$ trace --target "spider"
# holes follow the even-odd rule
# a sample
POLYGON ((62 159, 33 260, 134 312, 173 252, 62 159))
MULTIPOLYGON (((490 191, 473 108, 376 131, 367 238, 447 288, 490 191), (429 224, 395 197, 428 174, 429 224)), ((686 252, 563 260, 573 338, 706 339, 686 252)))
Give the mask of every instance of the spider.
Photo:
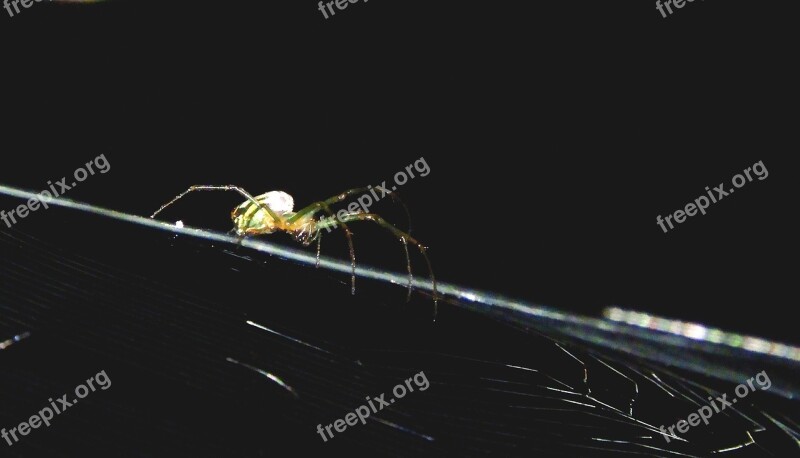
MULTIPOLYGON (((234 185, 194 185, 164 204, 149 217, 152 218, 189 193, 195 191, 235 191, 245 197, 245 201, 233 209, 231 216, 234 226, 232 232, 241 237, 252 235, 270 234, 279 231, 286 232, 303 245, 308 247, 312 242, 317 241, 317 267, 319 266, 322 234, 322 229, 336 228, 340 223, 348 242, 351 265, 351 294, 355 294, 355 253, 351 231, 347 223, 361 221, 371 221, 386 229, 403 243, 407 264, 409 297, 411 292, 413 275, 407 243, 415 245, 425 259, 431 279, 434 304, 434 322, 438 313, 438 298, 436 282, 430 261, 426 253, 427 248, 407 233, 400 230, 376 214, 358 211, 345 213, 338 217, 334 215, 330 205, 340 202, 355 194, 369 191, 369 188, 354 188, 322 201, 318 201, 294 212, 294 199, 288 193, 281 191, 271 191, 254 197, 242 188, 234 185), (323 210, 331 218, 315 220, 314 215, 323 210)), ((393 192, 386 192, 394 197, 393 192)))

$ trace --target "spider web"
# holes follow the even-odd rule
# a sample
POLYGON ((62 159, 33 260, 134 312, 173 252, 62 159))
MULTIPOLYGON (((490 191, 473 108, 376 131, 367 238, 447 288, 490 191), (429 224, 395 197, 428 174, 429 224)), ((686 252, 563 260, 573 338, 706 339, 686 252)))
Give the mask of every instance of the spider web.
MULTIPOLYGON (((0 294, 0 406, 0 427, 12 427, 98 371, 106 368, 113 383, 108 391, 94 393, 53 421, 53 426, 34 432, 4 451, 12 456, 137 455, 206 456, 262 456, 281 450, 327 453, 338 449, 359 456, 714 456, 791 456, 800 453, 800 417, 797 406, 797 361, 777 344, 750 348, 639 327, 623 321, 579 316, 441 282, 443 300, 439 321, 431 323, 430 283, 415 277, 413 301, 403 304, 406 276, 360 265, 358 294, 349 296, 349 263, 324 257, 317 271, 313 254, 261 240, 245 240, 240 248, 226 235, 168 224, 60 199, 47 216, 79 230, 70 233, 16 229, 0 231, 1 271, 0 294), (422 370, 431 384, 426 391, 413 393, 325 443, 315 431, 317 424, 328 424, 422 370), (660 431, 708 404, 708 396, 733 395, 733 387, 762 371, 768 373, 773 387, 755 393, 667 443, 660 431), (99 231, 112 238, 100 248, 91 248, 99 231), (129 263, 137 255, 152 260, 140 266, 129 263), (114 240, 142 240, 133 249, 114 240)), ((29 192, 0 187, 1 193, 28 199, 29 192)))

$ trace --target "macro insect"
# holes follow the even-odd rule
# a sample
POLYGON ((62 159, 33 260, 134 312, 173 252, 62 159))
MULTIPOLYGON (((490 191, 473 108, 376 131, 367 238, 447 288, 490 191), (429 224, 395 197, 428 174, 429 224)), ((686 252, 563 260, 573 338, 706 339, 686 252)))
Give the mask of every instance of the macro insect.
POLYGON ((434 304, 434 321, 438 312, 438 296, 436 282, 430 261, 426 253, 427 248, 407 233, 398 229, 377 214, 358 211, 335 215, 330 206, 347 199, 354 194, 366 192, 371 188, 356 188, 343 192, 325 200, 315 202, 295 212, 293 197, 284 191, 271 191, 254 197, 242 188, 234 185, 195 185, 178 195, 155 211, 149 218, 153 218, 168 207, 191 192, 198 191, 236 191, 246 198, 244 202, 234 208, 230 215, 234 225, 233 232, 240 237, 285 232, 305 246, 309 246, 312 242, 317 241, 317 266, 319 266, 322 234, 323 229, 335 229, 340 223, 348 243, 351 263, 351 293, 355 295, 355 251, 351 231, 347 223, 363 221, 372 221, 387 230, 401 241, 404 248, 409 279, 408 286, 410 296, 413 277, 407 243, 410 243, 418 248, 426 262, 431 279, 434 304), (329 215, 328 219, 315 219, 316 214, 322 211, 329 215))

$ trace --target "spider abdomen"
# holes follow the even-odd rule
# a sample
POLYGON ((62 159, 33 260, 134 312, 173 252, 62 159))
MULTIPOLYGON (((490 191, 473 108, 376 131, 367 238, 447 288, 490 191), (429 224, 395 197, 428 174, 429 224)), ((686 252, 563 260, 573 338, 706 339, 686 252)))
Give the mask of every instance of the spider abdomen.
POLYGON ((282 191, 271 191, 257 196, 253 199, 262 205, 257 205, 253 202, 249 200, 242 203, 233 210, 231 216, 236 230, 240 235, 247 234, 268 234, 280 230, 287 230, 283 227, 283 220, 276 220, 261 206, 265 205, 277 215, 282 218, 290 216, 292 214, 294 203, 293 198, 289 194, 282 191))

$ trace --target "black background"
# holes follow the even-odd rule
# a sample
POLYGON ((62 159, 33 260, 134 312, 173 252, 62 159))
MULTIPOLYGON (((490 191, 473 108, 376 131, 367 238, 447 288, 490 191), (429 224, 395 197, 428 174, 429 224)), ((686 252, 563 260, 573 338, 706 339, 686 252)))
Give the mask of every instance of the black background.
MULTIPOLYGON (((255 194, 274 189, 289 191, 300 205, 353 187, 378 184, 423 156, 432 172, 400 189, 412 212, 415 235, 430 246, 436 269, 443 280, 590 314, 612 304, 797 341, 795 331, 778 326, 790 300, 790 262, 796 246, 792 228, 794 202, 788 138, 791 93, 787 33, 773 7, 745 2, 694 2, 664 20, 648 2, 546 2, 527 9, 508 5, 356 3, 326 21, 310 2, 231 3, 114 2, 86 7, 36 5, 14 18, 3 18, 5 145, 3 182, 37 190, 103 152, 113 167, 110 173, 89 180, 70 192, 72 198, 144 216, 190 184, 239 184, 255 194), (771 173, 665 235, 654 218, 672 212, 761 159, 771 173)), ((228 214, 238 196, 193 196, 181 216, 186 222, 228 229, 228 214)), ((376 261, 403 268, 389 241, 385 246, 362 246, 376 261)), ((373 208, 403 226, 405 217, 385 203, 373 208)), ((46 215, 35 215, 26 224, 43 224, 46 215)))
MULTIPOLYGON (((4 113, 1 182, 37 191, 102 153, 112 168, 79 184, 67 197, 144 216, 191 184, 239 184, 254 194, 276 189, 288 191, 300 206, 353 187, 379 184, 423 156, 431 174, 411 180, 399 190, 412 214, 414 235, 428 245, 438 279, 587 315, 599 315, 604 307, 615 305, 794 343, 800 342, 789 314, 795 306, 796 200, 792 134, 795 84, 786 13, 766 2, 695 1, 664 20, 647 1, 502 3, 360 1, 326 21, 311 1, 271 2, 113 2, 84 6, 38 3, 15 18, 1 17, 3 85, 0 101, 4 113), (753 182, 664 235, 655 218, 673 212, 758 161, 764 161, 770 177, 753 182)), ((242 199, 222 193, 193 195, 164 217, 224 231, 230 229, 229 210, 242 199)), ((359 260, 402 272, 402 248, 376 228, 355 228, 359 260)), ((50 223, 41 210, 17 224, 52 233, 79 232, 99 245, 130 242, 112 231, 50 223)), ((405 216, 387 200, 372 208, 403 227, 405 216)), ((323 249, 332 255, 346 257, 344 237, 327 237, 323 249)), ((150 253, 123 260, 130 270, 147 270, 155 258, 150 253)), ((303 283, 281 285, 297 291, 301 302, 303 283)))

